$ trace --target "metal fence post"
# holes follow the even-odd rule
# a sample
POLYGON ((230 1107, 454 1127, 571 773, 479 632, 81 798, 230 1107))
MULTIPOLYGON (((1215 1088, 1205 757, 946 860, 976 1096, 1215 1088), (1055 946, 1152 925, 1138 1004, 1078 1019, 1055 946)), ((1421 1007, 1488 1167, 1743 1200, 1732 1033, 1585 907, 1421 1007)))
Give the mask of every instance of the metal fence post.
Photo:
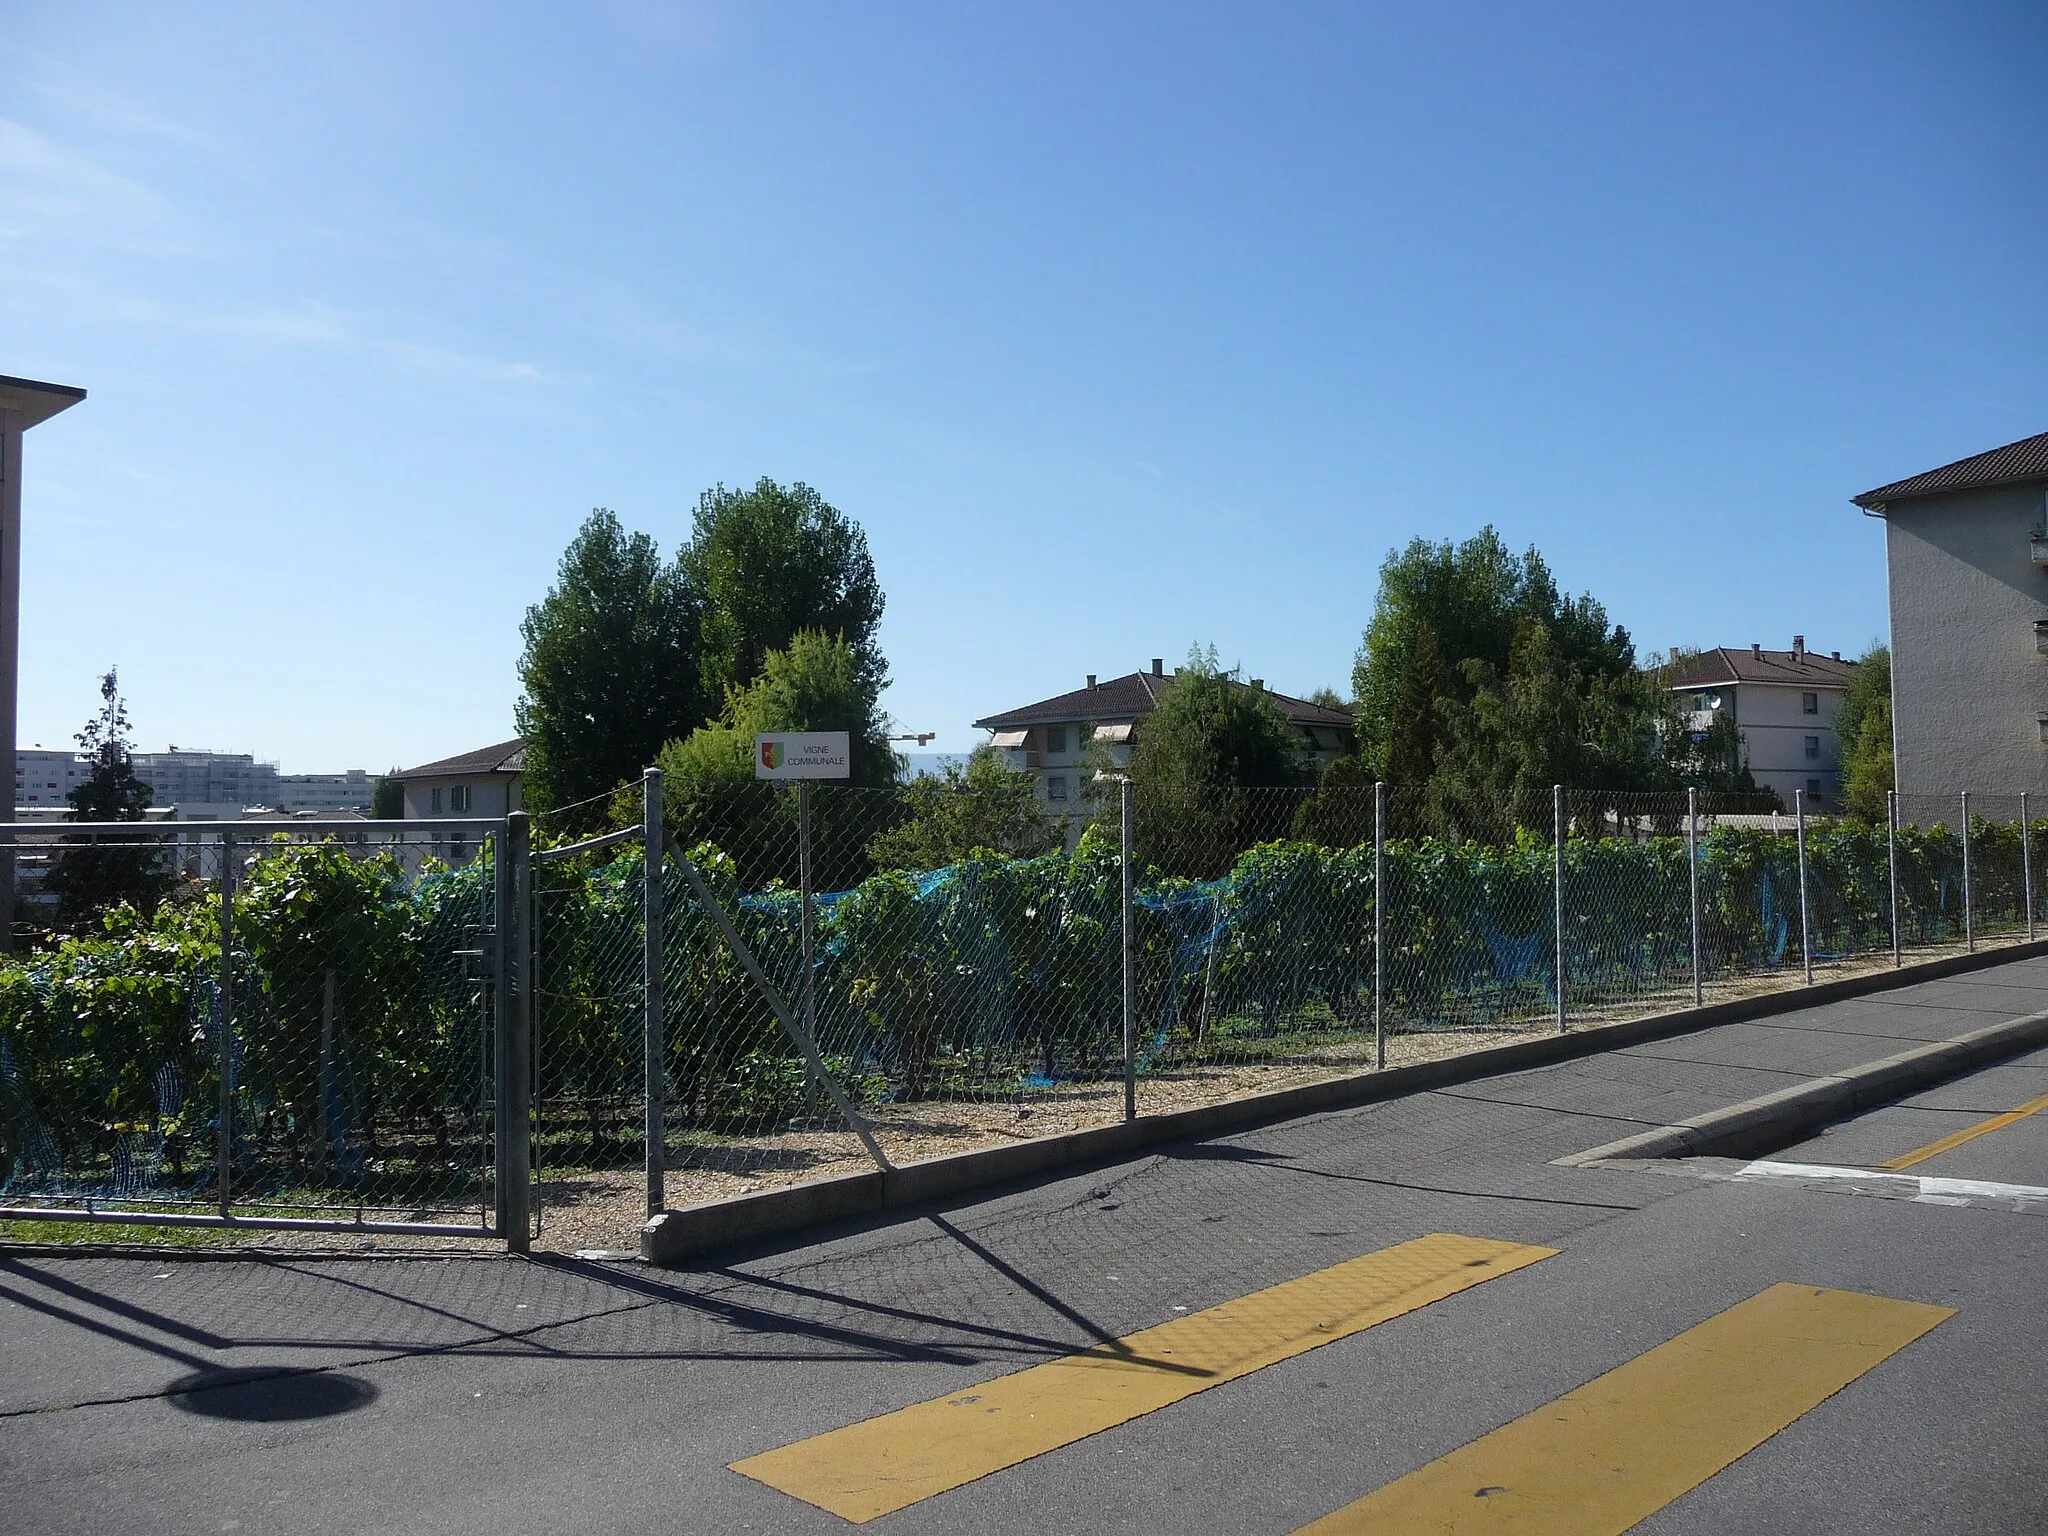
POLYGON ((2029 792, 2021 791, 2020 796, 2020 815, 2023 876, 2023 896, 2028 937, 2032 942, 2036 937, 2033 890, 2033 875, 2031 853, 2031 831, 2029 817, 2029 792))
POLYGON ((665 1056, 663 776, 660 768, 648 767, 643 773, 643 1016, 646 1200, 649 1220, 665 1210, 665 1056))
POLYGON ((526 812, 513 812, 501 828, 496 887, 498 939, 499 992, 493 1058, 495 1228, 511 1252, 524 1252, 529 1248, 532 1198, 531 1099, 534 900, 531 891, 530 822, 526 812))
MULTIPOLYGON (((811 805, 812 781, 800 778, 797 782, 801 949, 802 955, 802 988, 800 1006, 805 1027, 812 1039, 816 1039, 815 931, 814 886, 811 832, 811 805)), ((815 1115, 819 1084, 806 1062, 805 1114, 807 1119, 815 1115)))
POLYGON ((1384 1016, 1384 926, 1386 902, 1385 851, 1387 788, 1384 780, 1375 783, 1373 877, 1373 1015, 1376 1067, 1382 1069, 1386 1066, 1386 1042, 1384 1016))
POLYGON ((1900 908, 1897 845, 1898 815, 1898 799, 1896 790, 1887 790, 1887 847, 1890 894, 1892 955, 1896 969, 1902 965, 1902 929, 1900 908))
POLYGON ((220 956, 218 992, 218 1093, 216 1147, 219 1208, 223 1218, 230 1216, 231 1188, 233 1104, 234 967, 233 962, 233 905, 235 882, 234 833, 224 829, 221 838, 221 866, 219 882, 219 922, 220 956))
POLYGON ((1555 986, 1558 1032, 1563 1033, 1567 1028, 1565 929, 1564 898, 1565 817, 1563 789, 1561 785, 1553 785, 1555 986))
POLYGON ((1962 890, 1966 948, 1973 951, 1975 946, 1971 856, 1971 835, 1969 805, 1969 791, 1961 791, 1962 869, 1962 890))
POLYGON ((1124 1077, 1125 1120, 1136 1118, 1135 1080, 1136 992, 1134 912, 1133 785, 1127 774, 1119 780, 1120 822, 1122 943, 1122 1042, 1124 1077))
POLYGON ((1813 981, 1813 952, 1810 929, 1810 913, 1806 848, 1806 817, 1803 788, 1795 791, 1796 836, 1801 943, 1805 982, 1810 986, 1813 981))
POLYGON ((1687 788, 1687 837, 1690 913, 1690 939, 1693 985, 1693 1003, 1696 1008, 1703 1005, 1703 987, 1698 839, 1698 793, 1696 788, 1687 788))

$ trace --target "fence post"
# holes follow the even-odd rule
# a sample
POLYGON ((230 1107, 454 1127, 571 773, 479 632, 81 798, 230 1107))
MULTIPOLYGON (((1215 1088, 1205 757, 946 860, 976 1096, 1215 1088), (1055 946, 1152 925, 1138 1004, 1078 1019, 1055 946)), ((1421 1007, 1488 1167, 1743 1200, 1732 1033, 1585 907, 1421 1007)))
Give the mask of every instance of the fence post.
POLYGON ((1898 815, 1897 810, 1897 791, 1887 790, 1887 849, 1890 892, 1892 952, 1895 968, 1902 967, 1902 930, 1900 909, 1897 846, 1898 815))
POLYGON ((1962 888, 1966 949, 1973 951, 1975 946, 1971 857, 1971 835, 1969 805, 1969 791, 1961 791, 1962 861, 1962 888))
POLYGON ((1558 1033, 1564 1033, 1567 1027, 1564 891, 1565 821, 1563 789, 1561 785, 1553 785, 1555 985, 1558 1033))
POLYGON ((1687 836, 1690 910, 1690 940, 1693 982, 1693 1003, 1696 1008, 1703 1005, 1703 987, 1698 839, 1698 793, 1696 788, 1687 788, 1687 836))
MULTIPOLYGON (((806 1031, 816 1041, 815 919, 811 827, 812 780, 800 778, 797 782, 800 899, 800 929, 802 970, 800 1007, 806 1031)), ((815 1117, 820 1085, 806 1060, 805 1118, 815 1117)))
POLYGON ((1386 1045, 1384 1015, 1384 968, 1385 864, 1384 855, 1387 800, 1387 786, 1383 780, 1375 783, 1373 878, 1373 1014, 1376 1068, 1383 1069, 1386 1065, 1386 1045))
POLYGON ((234 1031, 233 902, 235 883, 234 834, 224 828, 221 838, 221 866, 219 882, 219 923, 220 957, 218 993, 219 1038, 218 1043, 218 1093, 216 1147, 219 1208, 223 1219, 230 1216, 233 1106, 233 1037, 234 1031))
POLYGON ((1136 1119, 1135 1080, 1135 1025, 1136 1003, 1133 849, 1133 787, 1129 775, 1119 779, 1121 876, 1122 952, 1122 1035, 1125 1117, 1127 1121, 1136 1119))
POLYGON ((333 1139, 333 1125, 330 1105, 335 1092, 335 1042, 337 1003, 337 973, 334 964, 324 967, 317 1089, 318 1097, 315 1115, 316 1143, 311 1161, 316 1177, 324 1184, 328 1171, 333 1139))
POLYGON ((2029 792, 2021 791, 2020 796, 2020 815, 2023 871, 2023 896, 2028 937, 2029 941, 2036 939, 2033 892, 2033 876, 2031 854, 2031 835, 2029 817, 2029 792))
POLYGON ((1806 845, 1806 817, 1803 788, 1795 791, 1796 836, 1801 943, 1805 982, 1810 986, 1813 981, 1813 952, 1810 930, 1810 915, 1806 845))
POLYGON ((665 1209, 665 1046, 663 776, 659 767, 648 767, 643 773, 643 1037, 645 1117, 645 1160, 647 1215, 650 1220, 665 1209))
POLYGON ((531 1196, 531 1046, 533 982, 533 901, 530 880, 530 820, 525 812, 513 812, 502 825, 495 883, 499 988, 493 1059, 495 1227, 511 1252, 525 1252, 530 1244, 531 1196))

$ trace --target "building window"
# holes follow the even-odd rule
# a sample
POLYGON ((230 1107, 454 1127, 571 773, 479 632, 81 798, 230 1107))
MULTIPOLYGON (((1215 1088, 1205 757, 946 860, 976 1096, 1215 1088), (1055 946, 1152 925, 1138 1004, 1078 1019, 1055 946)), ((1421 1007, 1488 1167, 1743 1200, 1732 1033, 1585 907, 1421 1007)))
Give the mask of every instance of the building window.
POLYGON ((466 813, 471 809, 472 799, 472 788, 467 785, 456 785, 449 788, 449 809, 455 813, 466 813))
POLYGON ((1811 778, 1806 781, 1806 792, 1810 795, 1819 796, 1822 791, 1821 779, 1811 778))
POLYGON ((1808 715, 1815 715, 1819 713, 1817 692, 1804 692, 1801 696, 1801 705, 1802 713, 1808 715))
POLYGON ((1052 801, 1065 801, 1068 797, 1068 788, 1067 779, 1063 776, 1054 776, 1047 779, 1047 798, 1052 801))
POLYGON ((430 799, 430 812, 437 814, 443 810, 443 793, 441 787, 435 787, 431 790, 430 799))
POLYGON ((1067 749, 1067 728, 1063 726, 1049 726, 1046 730, 1046 749, 1048 753, 1064 753, 1067 749))
POLYGON ((1818 759, 1820 755, 1820 737, 1809 735, 1804 738, 1804 756, 1809 759, 1818 759))

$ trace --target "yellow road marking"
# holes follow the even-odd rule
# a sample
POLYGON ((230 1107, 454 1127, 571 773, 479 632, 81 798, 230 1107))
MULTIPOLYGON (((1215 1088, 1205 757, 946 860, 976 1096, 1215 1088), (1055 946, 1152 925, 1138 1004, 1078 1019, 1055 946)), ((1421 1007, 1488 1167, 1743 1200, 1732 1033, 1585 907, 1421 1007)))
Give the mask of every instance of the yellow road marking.
POLYGON ((1464 1536, 1617 1536, 1747 1453, 1954 1313, 1954 1309, 1835 1290, 1779 1283, 1533 1412, 1309 1525, 1297 1536, 1332 1536, 1369 1531, 1464 1536))
POLYGON ((1899 1157, 1873 1165, 1880 1171, 1900 1171, 1948 1151, 1980 1136, 1996 1131, 2048 1108, 2048 1095, 2044 1095, 2014 1109, 1953 1133, 1899 1157))
POLYGON ((732 1469, 859 1524, 1073 1442, 1551 1256, 1557 1250, 1450 1234, 1431 1234, 1238 1298, 1095 1348, 731 1464, 732 1469))

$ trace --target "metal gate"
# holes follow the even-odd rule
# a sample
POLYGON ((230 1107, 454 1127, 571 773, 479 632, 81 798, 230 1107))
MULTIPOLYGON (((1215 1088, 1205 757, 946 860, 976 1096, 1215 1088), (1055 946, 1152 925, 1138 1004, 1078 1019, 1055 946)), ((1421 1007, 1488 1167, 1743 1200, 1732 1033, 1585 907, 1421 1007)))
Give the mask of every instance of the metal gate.
POLYGON ((0 990, 0 1219, 511 1237, 521 1247, 528 1229, 520 930, 524 818, 409 821, 282 817, 223 823, 18 823, 0 826, 0 861, 11 863, 19 913, 32 928, 41 913, 75 934, 43 943, 7 968, 0 990), (107 911, 98 931, 76 928, 77 911, 107 911))

